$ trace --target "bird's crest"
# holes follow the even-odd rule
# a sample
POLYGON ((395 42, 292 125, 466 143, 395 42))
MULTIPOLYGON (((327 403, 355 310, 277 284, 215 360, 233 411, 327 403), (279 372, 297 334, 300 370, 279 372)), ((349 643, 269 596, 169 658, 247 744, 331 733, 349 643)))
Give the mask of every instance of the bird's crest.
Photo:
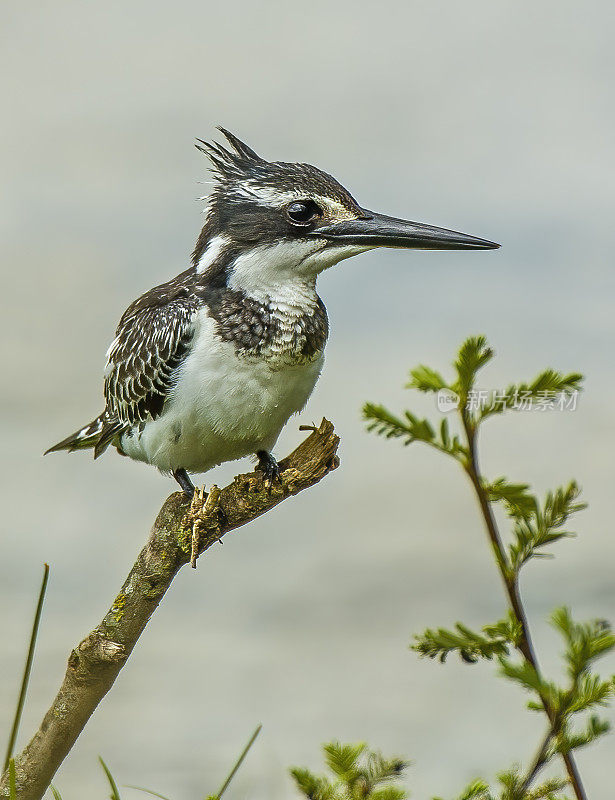
POLYGON ((257 167, 268 163, 258 155, 258 154, 231 132, 218 125, 218 129, 230 143, 230 149, 216 142, 209 142, 196 138, 198 142, 195 146, 209 158, 213 166, 214 172, 217 178, 222 181, 240 180, 245 177, 257 167))
POLYGON ((276 204, 276 192, 279 197, 279 205, 289 200, 289 195, 328 198, 357 213, 360 209, 351 194, 332 176, 310 164, 265 160, 236 136, 219 125, 219 130, 227 140, 230 146, 198 139, 195 146, 210 159, 217 185, 209 198, 210 203, 223 202, 263 202, 263 189, 268 199, 263 204, 276 204))

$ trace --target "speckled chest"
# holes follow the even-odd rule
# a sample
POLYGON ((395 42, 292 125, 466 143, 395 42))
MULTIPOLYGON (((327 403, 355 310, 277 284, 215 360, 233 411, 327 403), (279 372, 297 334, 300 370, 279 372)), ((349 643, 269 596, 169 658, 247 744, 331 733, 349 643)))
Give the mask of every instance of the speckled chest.
POLYGON ((233 345, 238 356, 249 358, 263 358, 270 362, 272 367, 313 362, 323 350, 328 336, 328 320, 326 310, 320 298, 315 293, 313 298, 294 300, 266 297, 261 300, 248 296, 240 291, 229 289, 209 300, 209 315, 215 320, 217 336, 233 345))

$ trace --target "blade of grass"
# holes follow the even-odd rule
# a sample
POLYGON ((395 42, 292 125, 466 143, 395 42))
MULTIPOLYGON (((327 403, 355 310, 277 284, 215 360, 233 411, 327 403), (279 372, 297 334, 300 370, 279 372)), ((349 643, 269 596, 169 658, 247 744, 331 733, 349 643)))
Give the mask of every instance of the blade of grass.
POLYGON ((4 772, 8 768, 13 752, 18 732, 26 696, 33 660, 36 641, 42 612, 42 608, 47 586, 49 573, 49 565, 45 563, 43 577, 31 633, 29 647, 21 683, 19 696, 7 747, 3 770, 4 772))
POLYGON ((62 798, 58 790, 52 785, 50 785, 50 789, 53 795, 54 799, 55 800, 62 800, 62 798))
POLYGON ((15 763, 13 758, 10 758, 8 763, 9 777, 9 796, 10 800, 17 800, 16 781, 16 776, 15 763))
POLYGON ((117 785, 108 767, 100 755, 99 757, 99 761, 101 764, 108 780, 111 790, 111 794, 110 796, 111 800, 121 800, 121 799, 117 785))
POLYGON ((169 800, 171 799, 161 794, 143 787, 138 786, 134 785, 126 785, 126 788, 131 788, 148 794, 154 797, 160 798, 162 800, 169 800))
MULTIPOLYGON (((224 782, 221 788, 217 794, 208 796, 207 800, 211 798, 215 798, 215 800, 219 800, 228 787, 231 781, 240 767, 250 749, 254 743, 262 728, 262 724, 259 724, 224 782)), ((127 788, 132 788, 146 793, 154 797, 160 798, 162 800, 170 800, 167 797, 154 791, 141 787, 133 785, 128 785, 127 788)))
POLYGON ((262 724, 259 724, 255 730, 251 737, 228 776, 216 796, 214 797, 221 798, 224 793, 243 762, 250 749, 258 736, 262 728, 262 724))

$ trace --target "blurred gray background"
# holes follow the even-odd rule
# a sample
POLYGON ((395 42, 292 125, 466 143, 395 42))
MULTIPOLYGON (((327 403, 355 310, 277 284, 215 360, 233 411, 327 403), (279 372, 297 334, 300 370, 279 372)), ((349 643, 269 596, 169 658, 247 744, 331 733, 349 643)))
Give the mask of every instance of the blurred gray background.
MULTIPOLYGON (((258 721, 265 729, 228 796, 261 800, 294 796, 287 765, 320 765, 319 743, 327 739, 358 740, 414 759, 407 780, 416 798, 454 795, 466 781, 531 757, 544 723, 524 709, 520 691, 494 679, 492 666, 422 662, 406 648, 414 631, 460 619, 477 626, 499 618, 504 600, 468 484, 454 465, 418 446, 407 449, 365 434, 359 409, 366 399, 437 413, 431 402, 402 390, 408 368, 421 361, 445 369, 464 336, 485 332, 500 356, 483 378, 484 388, 498 388, 547 366, 587 373, 586 390, 575 413, 519 414, 491 422, 481 442, 485 472, 530 481, 542 491, 575 475, 592 507, 578 519, 579 539, 558 545, 556 559, 529 567, 522 586, 545 667, 557 673, 559 641, 543 621, 555 605, 570 602, 577 617, 615 617, 613 511, 613 167, 613 10, 610 2, 320 2, 42 2, 1 7, 2 290, 1 294, 3 526, 0 555, 1 729, 8 730, 43 560, 52 572, 20 743, 30 736, 60 683, 69 649, 97 622, 119 587, 172 483, 150 468, 108 454, 94 464, 86 453, 42 458, 41 451, 100 412, 103 358, 120 314, 135 296, 184 269, 201 224, 208 165, 191 143, 223 123, 269 159, 310 161, 333 173, 368 207, 502 241, 501 251, 481 253, 373 252, 339 265, 319 280, 333 326, 323 378, 303 414, 288 425, 276 450, 281 457, 302 438, 296 426, 329 416, 342 436, 342 467, 327 480, 230 537, 177 579, 120 677, 55 779, 65 798, 103 798, 107 790, 95 756, 102 754, 121 783, 136 783, 182 800, 213 792, 258 721)), ((614 737, 578 755, 591 800, 611 798, 614 737)), ((220 468, 205 479, 221 484, 248 463, 220 468)))

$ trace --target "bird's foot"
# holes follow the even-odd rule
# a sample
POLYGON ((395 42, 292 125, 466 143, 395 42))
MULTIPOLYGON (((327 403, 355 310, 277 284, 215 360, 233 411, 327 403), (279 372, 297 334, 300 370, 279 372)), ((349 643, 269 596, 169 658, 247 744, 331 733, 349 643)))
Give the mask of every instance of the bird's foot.
POLYGON ((258 460, 257 470, 261 471, 264 475, 264 479, 268 489, 271 489, 274 481, 280 482, 280 468, 278 463, 272 454, 266 451, 262 450, 256 453, 258 460))
MULTIPOLYGON (((191 529, 191 542, 190 563, 192 568, 196 568, 197 559, 201 551, 201 535, 204 530, 210 542, 217 541, 221 542, 220 533, 220 524, 221 511, 219 507, 220 490, 217 486, 213 485, 207 494, 204 486, 195 489, 187 516, 185 521, 191 529)), ((208 546, 206 538, 204 549, 208 546)))
POLYGON ((180 468, 172 471, 172 474, 175 479, 188 499, 192 501, 195 495, 195 487, 190 478, 187 472, 184 468, 180 468))
POLYGON ((190 564, 193 569, 196 569, 196 563, 199 555, 200 537, 199 515, 203 510, 206 499, 204 486, 193 490, 189 514, 189 518, 192 524, 191 539, 191 547, 190 564))

